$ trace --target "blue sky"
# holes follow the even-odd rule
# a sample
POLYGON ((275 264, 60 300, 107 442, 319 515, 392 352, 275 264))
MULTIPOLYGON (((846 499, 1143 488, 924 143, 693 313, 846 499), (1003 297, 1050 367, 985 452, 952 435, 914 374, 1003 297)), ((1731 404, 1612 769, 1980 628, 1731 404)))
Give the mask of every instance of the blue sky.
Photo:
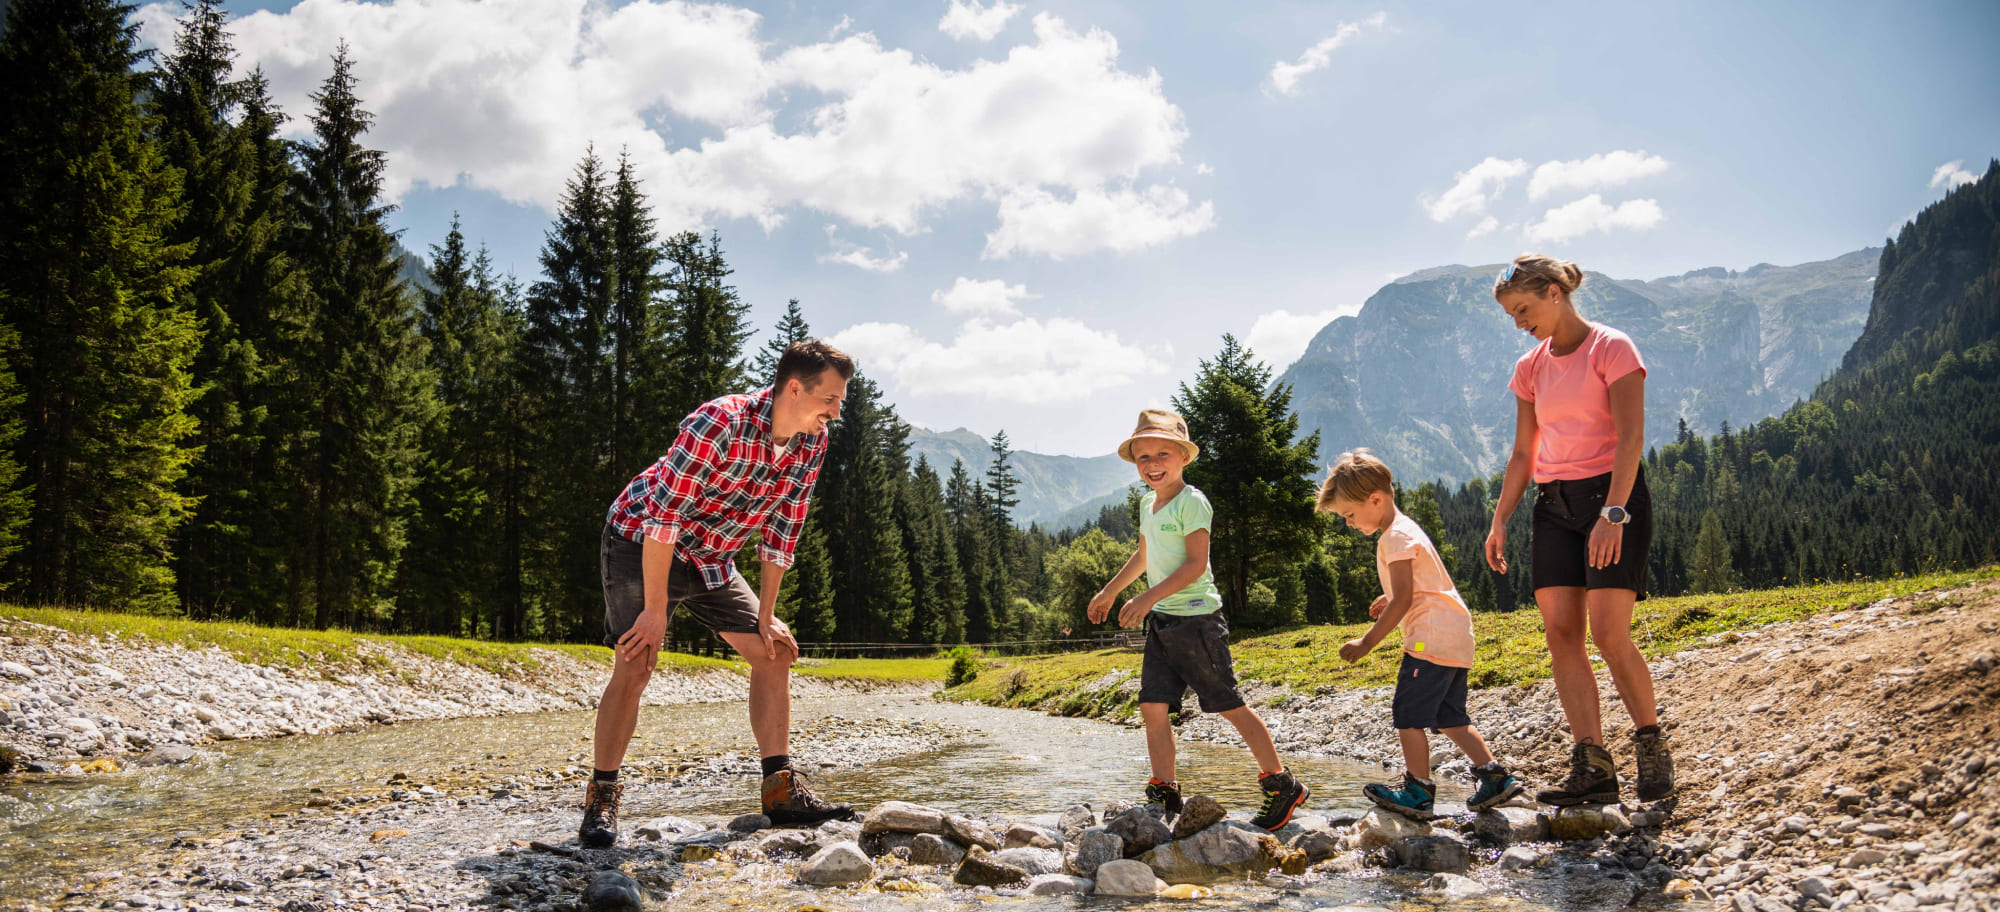
MULTIPOLYGON (((1389 277, 1444 263, 1493 263, 1533 248, 1624 278, 1827 258, 1870 244, 2000 152, 1999 4, 1973 3, 1204 4, 1083 2, 582 3, 577 0, 308 0, 234 4, 242 63, 262 65, 296 119, 339 37, 352 44, 364 99, 379 117, 371 139, 388 153, 404 244, 420 251, 441 240, 454 210, 500 265, 531 281, 553 199, 590 141, 606 156, 630 147, 665 227, 717 229, 760 331, 796 296, 816 331, 847 343, 908 419, 933 428, 1006 429, 1021 449, 1091 455, 1110 451, 1141 407, 1163 404, 1231 332, 1282 365, 1332 315, 1352 312, 1389 277)), ((169 36, 174 5, 142 9, 148 38, 169 36)))

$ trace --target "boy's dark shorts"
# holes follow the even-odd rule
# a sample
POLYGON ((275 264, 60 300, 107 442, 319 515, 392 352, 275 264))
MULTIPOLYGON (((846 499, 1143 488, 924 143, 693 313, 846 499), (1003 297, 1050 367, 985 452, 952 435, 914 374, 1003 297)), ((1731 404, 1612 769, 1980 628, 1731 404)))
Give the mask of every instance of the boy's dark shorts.
POLYGON ((1237 687, 1229 645, 1229 628, 1220 610, 1206 614, 1186 616, 1149 612, 1142 666, 1139 703, 1179 704, 1186 690, 1192 688, 1198 697, 1203 713, 1223 713, 1246 705, 1237 687))
POLYGON ((1392 705, 1392 721, 1395 729, 1429 729, 1433 731, 1468 726, 1471 722, 1466 710, 1469 669, 1438 665, 1404 652, 1399 670, 1392 705))
POLYGON ((1588 539, 1604 505, 1611 482, 1611 473, 1580 479, 1541 483, 1533 512, 1531 578, 1532 588, 1561 587, 1632 590, 1641 599, 1645 598, 1649 548, 1653 533, 1650 493, 1641 468, 1625 505, 1632 518, 1624 527, 1619 562, 1599 569, 1588 566, 1588 539))
MULTIPOLYGON (((668 577, 668 624, 676 610, 686 609, 697 621, 715 633, 759 633, 757 598, 740 574, 733 574, 728 584, 713 590, 706 589, 700 571, 677 552, 668 577)), ((629 540, 607 523, 601 538, 601 569, 605 603, 604 645, 613 647, 632 626, 645 608, 643 580, 642 544, 629 540)))

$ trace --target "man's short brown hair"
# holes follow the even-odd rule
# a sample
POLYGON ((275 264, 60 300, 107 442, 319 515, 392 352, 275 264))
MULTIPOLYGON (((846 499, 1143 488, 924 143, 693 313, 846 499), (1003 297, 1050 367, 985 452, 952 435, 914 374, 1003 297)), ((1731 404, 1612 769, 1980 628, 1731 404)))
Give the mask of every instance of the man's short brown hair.
POLYGON ((1393 475, 1389 468, 1368 449, 1362 448, 1343 453, 1329 470, 1328 474, 1319 491, 1317 509, 1324 512, 1332 511, 1337 500, 1359 503, 1378 491, 1394 496, 1393 475))
POLYGON ((812 338, 797 341, 788 346, 779 358, 772 384, 774 391, 782 392, 789 380, 796 378, 809 388, 829 368, 835 369, 844 380, 851 380, 856 370, 855 360, 822 339, 812 338))

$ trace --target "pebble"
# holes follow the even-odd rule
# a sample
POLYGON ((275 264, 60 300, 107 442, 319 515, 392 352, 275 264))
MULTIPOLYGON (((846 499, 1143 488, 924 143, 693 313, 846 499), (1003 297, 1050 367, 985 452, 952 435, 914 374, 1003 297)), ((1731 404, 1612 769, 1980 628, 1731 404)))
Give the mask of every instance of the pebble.
POLYGON ((866 880, 874 875, 874 865, 855 842, 842 842, 827 846, 807 860, 800 870, 799 879, 804 883, 821 886, 834 886, 866 880))
POLYGON ((1108 862, 1099 868, 1095 877, 1096 891, 1099 895, 1116 896, 1152 896, 1165 889, 1166 884, 1156 876, 1150 866, 1127 858, 1108 862))

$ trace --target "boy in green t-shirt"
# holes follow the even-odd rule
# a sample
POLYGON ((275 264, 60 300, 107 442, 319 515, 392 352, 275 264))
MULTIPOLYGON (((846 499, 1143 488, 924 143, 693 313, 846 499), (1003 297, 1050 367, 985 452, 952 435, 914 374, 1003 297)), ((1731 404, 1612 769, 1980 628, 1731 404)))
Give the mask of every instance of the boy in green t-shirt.
POLYGON ((1235 726, 1260 766, 1261 809, 1251 823, 1271 831, 1283 827, 1311 793, 1280 762, 1267 727, 1239 694, 1228 647, 1228 629, 1208 561, 1212 508, 1203 493, 1183 481, 1182 470, 1200 454, 1180 416, 1166 410, 1143 410, 1133 435, 1119 447, 1119 455, 1136 466, 1149 491, 1141 501, 1140 548, 1090 602, 1087 613, 1092 623, 1104 622, 1118 593, 1145 573, 1151 587, 1124 604, 1117 617, 1121 627, 1147 625, 1139 699, 1153 775, 1145 791, 1147 802, 1160 804, 1170 818, 1180 813, 1182 801, 1175 773, 1176 759, 1169 709, 1191 687, 1199 697, 1203 711, 1221 715, 1235 726))

